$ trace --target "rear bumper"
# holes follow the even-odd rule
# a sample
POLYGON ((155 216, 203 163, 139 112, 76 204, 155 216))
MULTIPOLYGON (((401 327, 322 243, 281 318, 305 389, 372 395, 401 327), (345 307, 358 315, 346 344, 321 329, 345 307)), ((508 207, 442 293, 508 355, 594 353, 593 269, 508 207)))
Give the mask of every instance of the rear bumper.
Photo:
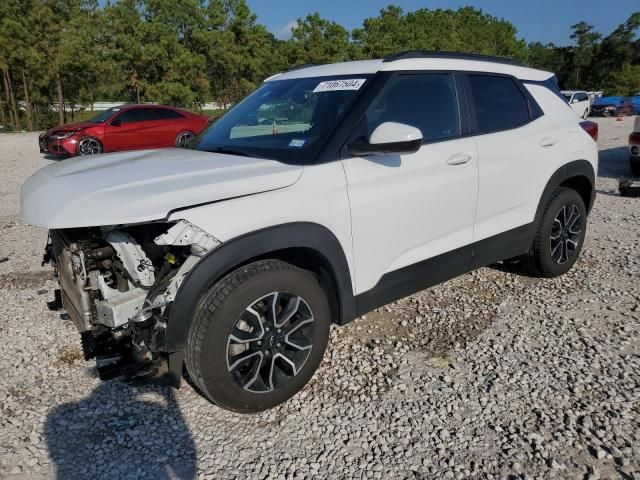
POLYGON ((591 107, 591 115, 596 116, 615 116, 617 113, 617 108, 614 106, 609 106, 605 107, 591 107))

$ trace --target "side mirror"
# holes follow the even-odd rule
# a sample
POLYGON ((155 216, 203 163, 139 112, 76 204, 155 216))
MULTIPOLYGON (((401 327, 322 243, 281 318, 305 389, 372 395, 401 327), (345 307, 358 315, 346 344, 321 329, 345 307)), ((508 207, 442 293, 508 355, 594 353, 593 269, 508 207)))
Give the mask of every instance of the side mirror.
POLYGON ((122 123, 120 119, 118 117, 110 122, 110 125, 116 127, 120 127, 122 123))
POLYGON ((348 149, 351 154, 356 156, 379 155, 406 155, 416 153, 422 145, 423 141, 423 136, 420 130, 412 126, 394 122, 384 122, 374 129, 368 139, 359 139, 348 145, 348 149))
POLYGON ((571 102, 573 104, 577 103, 580 101, 576 98, 573 98, 571 102))

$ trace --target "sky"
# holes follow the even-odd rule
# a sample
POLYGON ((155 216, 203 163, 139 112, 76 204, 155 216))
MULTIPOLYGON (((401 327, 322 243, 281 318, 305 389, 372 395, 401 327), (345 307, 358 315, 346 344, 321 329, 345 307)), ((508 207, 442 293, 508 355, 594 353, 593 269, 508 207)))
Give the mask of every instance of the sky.
POLYGON ((558 45, 568 45, 572 43, 569 37, 571 25, 583 20, 593 25, 597 31, 606 35, 622 23, 635 11, 640 10, 640 0, 488 0, 482 1, 430 0, 247 0, 252 9, 258 16, 258 22, 265 25, 279 38, 287 38, 296 20, 316 11, 323 17, 338 22, 349 30, 361 26, 364 18, 377 16, 380 9, 392 3, 409 12, 421 8, 456 8, 467 5, 482 9, 486 13, 508 20, 517 28, 519 37, 529 41, 553 42, 558 45))

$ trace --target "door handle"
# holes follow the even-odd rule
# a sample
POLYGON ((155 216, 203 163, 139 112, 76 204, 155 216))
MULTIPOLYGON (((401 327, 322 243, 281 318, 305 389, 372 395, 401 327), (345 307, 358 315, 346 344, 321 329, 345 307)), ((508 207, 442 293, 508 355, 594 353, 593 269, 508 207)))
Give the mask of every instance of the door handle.
POLYGON ((469 163, 472 159, 472 156, 468 154, 456 154, 452 156, 447 160, 447 164, 454 166, 461 165, 469 163))
POLYGON ((553 137, 544 137, 540 142, 540 146, 545 147, 550 147, 554 145, 558 142, 558 139, 553 137))

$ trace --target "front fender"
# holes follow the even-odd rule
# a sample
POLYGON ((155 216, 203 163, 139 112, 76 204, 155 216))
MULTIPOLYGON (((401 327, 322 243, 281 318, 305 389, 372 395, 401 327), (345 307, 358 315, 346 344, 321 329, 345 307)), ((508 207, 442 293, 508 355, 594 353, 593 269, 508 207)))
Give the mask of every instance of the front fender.
POLYGON ((164 351, 173 352, 183 349, 186 345, 195 311, 202 296, 214 283, 238 266, 245 264, 258 257, 281 250, 295 248, 305 248, 313 250, 322 256, 331 268, 339 303, 339 316, 338 323, 344 324, 356 317, 355 300, 346 256, 338 240, 332 232, 319 224, 302 222, 297 222, 271 227, 247 234, 226 242, 209 253, 195 265, 181 284, 174 302, 169 307, 167 326, 165 337, 164 351))

